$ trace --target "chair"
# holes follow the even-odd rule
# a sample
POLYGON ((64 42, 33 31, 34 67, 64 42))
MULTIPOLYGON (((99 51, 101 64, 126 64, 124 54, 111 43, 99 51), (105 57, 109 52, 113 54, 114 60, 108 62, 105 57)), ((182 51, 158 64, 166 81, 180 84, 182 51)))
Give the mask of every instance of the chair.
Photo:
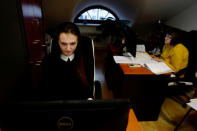
POLYGON ((92 81, 93 88, 92 90, 93 94, 93 98, 96 99, 101 99, 102 95, 101 89, 101 85, 99 81, 97 80, 95 80, 95 60, 94 45, 94 41, 88 37, 82 36, 81 39, 82 45, 81 43, 82 48, 85 53, 84 54, 85 67, 88 67, 88 71, 85 72, 89 73, 86 75, 90 77, 87 79, 91 79, 88 81, 92 81))
POLYGON ((197 101, 197 90, 195 90, 195 92, 194 97, 190 100, 191 101, 185 104, 188 105, 190 108, 189 109, 186 113, 181 120, 177 125, 174 130, 175 131, 177 131, 183 122, 187 117, 191 111, 197 111, 197 103, 196 105, 197 101))
POLYGON ((197 31, 191 31, 186 33, 184 38, 182 42, 184 43, 184 42, 188 45, 186 45, 189 51, 189 60, 187 68, 183 69, 177 73, 176 72, 176 77, 172 79, 171 80, 168 84, 169 90, 170 91, 172 91, 172 93, 170 94, 173 99, 183 105, 183 107, 186 107, 186 103, 191 99, 194 93, 194 91, 196 87, 196 79, 197 79, 195 75, 197 70, 196 57, 197 56, 196 49, 197 49, 196 47, 197 39, 196 41, 197 31), (184 74, 184 78, 178 78, 183 74, 184 74))
POLYGON ((190 106, 190 108, 186 113, 182 119, 177 125, 174 130, 175 131, 179 130, 178 129, 189 114, 192 110, 197 110, 197 109, 194 104, 196 102, 197 94, 197 90, 196 86, 197 80, 197 67, 196 60, 197 52, 196 54, 197 48, 196 47, 197 39, 196 41, 197 31, 191 31, 187 33, 186 33, 184 38, 182 42, 186 42, 188 50, 189 50, 189 60, 187 68, 180 70, 177 74, 176 72, 176 77, 169 82, 168 85, 169 89, 173 89, 168 91, 173 91, 170 97, 174 100, 179 103, 185 108, 186 106, 190 106), (179 76, 183 75, 184 73, 184 78, 180 78, 179 76))
POLYGON ((187 112, 182 119, 175 128, 174 130, 177 131, 179 127, 180 127, 182 123, 192 110, 197 110, 197 109, 193 104, 196 100, 197 94, 197 90, 196 86, 197 80, 197 67, 196 60, 197 52, 196 54, 197 48, 196 47, 197 39, 196 41, 197 31, 191 31, 187 33, 186 34, 184 41, 183 39, 183 44, 185 41, 187 45, 188 43, 187 47, 189 51, 189 58, 188 67, 180 71, 176 74, 176 78, 171 80, 168 84, 168 86, 170 89, 174 89, 172 94, 171 97, 171 98, 179 103, 185 108, 186 106, 190 106, 190 108, 187 112), (181 75, 184 74, 184 78, 179 78, 180 74, 181 75))
MULTIPOLYGON (((80 49, 82 49, 84 56, 84 61, 85 67, 87 74, 88 77, 87 78, 89 82, 91 82, 90 84, 92 85, 92 89, 91 89, 93 94, 93 98, 96 99, 100 99, 102 96, 101 90, 101 86, 100 82, 95 80, 95 60, 94 49, 94 45, 93 40, 88 37, 84 36, 81 36, 80 41, 81 42, 80 45, 81 46, 80 49)), ((57 42, 57 38, 53 38, 55 39, 52 44, 52 48, 51 52, 56 52, 57 50, 57 46, 58 44, 54 42, 57 42)))

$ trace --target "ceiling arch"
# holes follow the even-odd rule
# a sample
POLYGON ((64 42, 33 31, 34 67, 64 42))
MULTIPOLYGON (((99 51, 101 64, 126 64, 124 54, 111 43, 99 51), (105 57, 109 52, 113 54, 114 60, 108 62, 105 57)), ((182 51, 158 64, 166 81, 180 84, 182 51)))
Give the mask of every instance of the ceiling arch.
POLYGON ((113 0, 113 2, 110 1, 112 0, 79 0, 76 5, 73 11, 72 16, 72 20, 73 22, 75 18, 80 12, 80 11, 91 6, 98 5, 100 5, 110 9, 111 10, 117 15, 120 20, 126 20, 130 21, 130 25, 134 25, 133 24, 136 18, 138 9, 137 9, 136 5, 132 7, 131 8, 131 3, 128 3, 128 1, 113 0))

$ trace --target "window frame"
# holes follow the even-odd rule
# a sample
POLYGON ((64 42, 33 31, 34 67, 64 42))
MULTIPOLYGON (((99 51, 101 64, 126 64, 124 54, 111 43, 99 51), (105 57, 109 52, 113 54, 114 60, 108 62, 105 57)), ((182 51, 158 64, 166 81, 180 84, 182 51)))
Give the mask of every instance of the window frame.
POLYGON ((115 13, 111 10, 110 9, 103 6, 97 5, 93 6, 91 6, 84 9, 79 12, 78 15, 77 14, 74 20, 74 23, 85 24, 101 24, 107 19, 103 20, 83 20, 78 18, 81 16, 81 15, 89 10, 94 9, 101 9, 105 10, 110 13, 115 17, 115 21, 119 20, 119 19, 115 13))

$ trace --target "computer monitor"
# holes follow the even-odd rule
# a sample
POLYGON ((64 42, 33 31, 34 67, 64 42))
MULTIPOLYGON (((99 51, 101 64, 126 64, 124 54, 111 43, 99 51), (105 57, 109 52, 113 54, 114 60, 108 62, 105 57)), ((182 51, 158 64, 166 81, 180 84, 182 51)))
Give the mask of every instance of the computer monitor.
POLYGON ((127 52, 131 53, 134 58, 136 55, 136 50, 137 40, 137 36, 135 31, 131 29, 132 28, 128 26, 124 26, 125 34, 125 39, 126 37, 125 43, 126 41, 127 52))
POLYGON ((80 130, 89 131, 125 131, 127 126, 129 109, 130 109, 130 104, 129 100, 121 99, 116 99, 112 100, 69 100, 47 101, 16 101, 8 102, 1 104, 0 115, 0 124, 1 128, 9 130, 24 130, 28 131, 32 130, 37 131, 41 130, 44 131, 82 131, 80 130))

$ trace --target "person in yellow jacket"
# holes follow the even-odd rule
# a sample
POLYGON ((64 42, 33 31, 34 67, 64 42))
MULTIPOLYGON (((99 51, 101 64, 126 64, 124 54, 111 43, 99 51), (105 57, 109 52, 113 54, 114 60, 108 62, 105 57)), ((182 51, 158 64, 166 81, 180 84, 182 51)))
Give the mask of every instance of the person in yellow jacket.
POLYGON ((189 52, 188 50, 183 44, 178 42, 178 34, 175 32, 170 32, 166 34, 165 39, 165 43, 163 47, 161 56, 159 57, 157 57, 153 56, 152 59, 158 61, 162 61, 164 62, 176 73, 181 70, 187 67, 188 63, 189 56, 189 52))

